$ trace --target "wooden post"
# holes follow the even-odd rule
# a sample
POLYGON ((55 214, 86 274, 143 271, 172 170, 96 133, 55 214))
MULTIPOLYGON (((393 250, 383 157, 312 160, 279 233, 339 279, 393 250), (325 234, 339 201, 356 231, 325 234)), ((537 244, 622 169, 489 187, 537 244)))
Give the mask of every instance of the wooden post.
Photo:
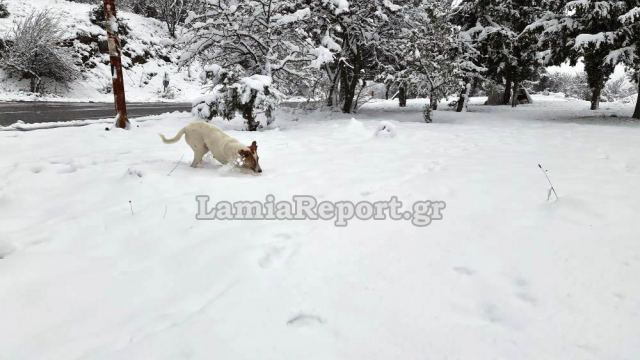
POLYGON ((118 26, 116 18, 116 11, 115 0, 104 0, 105 24, 108 36, 108 43, 110 59, 115 105, 115 109, 117 113, 115 127, 126 129, 130 128, 127 114, 121 56, 121 49, 118 34, 118 26))

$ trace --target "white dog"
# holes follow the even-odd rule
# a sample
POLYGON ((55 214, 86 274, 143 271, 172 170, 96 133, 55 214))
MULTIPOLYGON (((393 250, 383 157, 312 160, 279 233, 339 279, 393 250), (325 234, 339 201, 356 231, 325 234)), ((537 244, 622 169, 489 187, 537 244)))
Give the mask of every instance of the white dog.
POLYGON ((255 172, 261 173, 262 171, 258 161, 257 144, 255 140, 249 147, 243 145, 237 140, 229 136, 215 126, 202 122, 194 122, 180 130, 174 138, 168 140, 160 133, 161 140, 166 144, 172 144, 178 142, 184 134, 186 141, 194 152, 194 158, 191 166, 196 167, 201 163, 204 156, 210 150, 214 158, 223 164, 231 163, 237 166, 253 170, 255 172))

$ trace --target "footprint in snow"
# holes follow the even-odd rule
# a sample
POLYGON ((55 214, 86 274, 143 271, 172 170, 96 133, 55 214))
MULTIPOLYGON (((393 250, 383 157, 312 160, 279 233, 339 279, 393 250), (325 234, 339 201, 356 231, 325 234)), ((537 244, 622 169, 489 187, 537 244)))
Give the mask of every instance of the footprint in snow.
POLYGON ((37 174, 41 173, 44 168, 42 165, 35 165, 31 167, 30 170, 32 173, 37 174))
POLYGON ((461 275, 469 276, 473 276, 475 273, 475 271, 469 268, 462 266, 457 266, 452 268, 454 271, 461 275))
POLYGON ((537 303, 536 297, 530 294, 529 287, 529 283, 526 279, 521 277, 514 278, 514 284, 517 289, 515 295, 518 299, 529 304, 534 305, 537 303))
POLYGON ((316 315, 310 314, 301 313, 292 317, 285 323, 289 326, 301 328, 302 327, 307 327, 312 326, 321 325, 326 323, 325 319, 316 315))
POLYGON ((293 245, 286 245, 283 244, 279 245, 273 245, 266 249, 263 255, 258 262, 259 266, 264 269, 271 268, 285 262, 294 255, 297 250, 297 246, 293 245))
POLYGON ((140 178, 144 177, 143 176, 143 172, 137 169, 131 168, 130 167, 127 171, 127 173, 128 175, 140 178))

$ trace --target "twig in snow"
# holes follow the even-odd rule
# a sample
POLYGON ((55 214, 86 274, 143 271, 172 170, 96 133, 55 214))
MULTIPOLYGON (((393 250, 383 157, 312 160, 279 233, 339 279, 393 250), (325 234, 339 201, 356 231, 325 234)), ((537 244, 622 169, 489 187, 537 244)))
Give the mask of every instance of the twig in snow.
POLYGON ((547 201, 549 201, 551 197, 551 193, 553 193, 555 196, 557 201, 559 198, 551 181, 547 173, 548 171, 543 168, 541 164, 538 164, 538 166, 544 174, 550 186, 550 188, 548 191, 547 197, 547 201))
POLYGON ((165 207, 163 215, 163 219, 165 219, 167 214, 167 205, 165 205, 165 207))
POLYGON ((182 159, 183 159, 184 155, 185 154, 183 154, 174 167, 167 175, 168 176, 169 176, 175 171, 179 164, 182 159))
POLYGON ((130 211, 131 209, 131 214, 134 215, 134 213, 132 205, 132 201, 130 200, 129 199, 130 211))

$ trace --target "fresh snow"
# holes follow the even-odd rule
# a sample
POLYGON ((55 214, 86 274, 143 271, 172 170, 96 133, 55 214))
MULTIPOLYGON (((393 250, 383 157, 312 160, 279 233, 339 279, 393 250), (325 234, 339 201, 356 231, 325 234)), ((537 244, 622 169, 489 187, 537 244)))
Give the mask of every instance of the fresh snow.
POLYGON ((105 129, 105 123, 25 132, 2 128, 0 134, 0 245, 0 359, 426 359, 635 359, 640 352, 640 281, 640 251, 638 213, 640 197, 640 126, 627 118, 633 105, 603 102, 601 111, 589 112, 587 102, 551 96, 534 96, 535 103, 516 108, 480 106, 484 99, 472 98, 469 112, 433 111, 434 124, 421 123, 424 100, 410 100, 408 108, 398 109, 397 102, 379 101, 367 104, 355 115, 282 109, 276 126, 255 133, 239 131, 240 123, 215 122, 245 144, 257 139, 263 174, 256 175, 220 165, 209 158, 203 168, 189 168, 192 152, 184 142, 163 145, 156 134, 171 136, 193 119, 189 114, 171 114, 133 121, 131 130, 105 129), (215 200, 259 200, 270 194, 283 201, 296 194, 309 194, 323 200, 381 201, 395 195, 406 204, 419 200, 446 200, 444 219, 422 229, 403 221, 354 221, 342 229, 327 221, 197 221, 195 195, 208 194, 215 200), (561 200, 546 202, 548 183, 537 164, 547 169, 561 200), (376 136, 385 125, 396 136, 376 136))

